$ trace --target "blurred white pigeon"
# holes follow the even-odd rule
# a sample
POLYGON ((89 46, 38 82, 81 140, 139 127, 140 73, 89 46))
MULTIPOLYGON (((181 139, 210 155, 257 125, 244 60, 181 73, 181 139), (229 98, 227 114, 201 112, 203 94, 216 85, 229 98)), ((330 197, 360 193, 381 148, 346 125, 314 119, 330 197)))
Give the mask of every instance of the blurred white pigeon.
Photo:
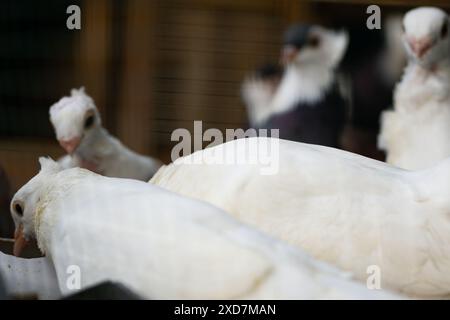
POLYGON ((316 258, 327 262, 353 273, 357 279, 366 280, 369 266, 375 265, 381 269, 381 286, 417 297, 442 297, 450 294, 450 276, 447 271, 450 267, 450 196, 450 159, 428 170, 412 172, 396 168, 382 162, 337 149, 261 137, 236 140, 194 153, 160 169, 150 182, 174 192, 210 203, 228 212, 240 220, 306 251, 316 258), (220 155, 226 155, 226 159, 239 159, 239 164, 232 164, 228 161, 219 163, 220 155))
POLYGON ((242 95, 247 107, 251 126, 258 129, 279 129, 279 137, 285 139, 331 146, 338 146, 345 119, 345 102, 341 94, 336 75, 336 70, 346 50, 348 42, 347 32, 341 31, 337 32, 318 26, 296 24, 290 27, 284 34, 282 60, 285 66, 284 72, 271 68, 269 74, 266 67, 257 74, 245 80, 242 89, 242 95), (279 76, 281 80, 277 87, 279 76))
POLYGON ((394 110, 384 111, 381 117, 381 130, 378 143, 379 147, 387 152, 387 162, 405 169, 422 169, 433 165, 450 156, 450 48, 449 19, 447 14, 441 9, 429 7, 421 7, 410 11, 403 17, 404 33, 403 37, 409 60, 402 79, 396 88, 394 96, 394 110))
POLYGON ((68 155, 59 160, 63 168, 82 167, 106 176, 137 179, 147 181, 158 169, 163 164, 158 160, 137 154, 126 147, 117 139, 109 134, 107 130, 102 127, 100 115, 92 98, 85 93, 84 88, 72 89, 70 97, 64 97, 51 106, 49 113, 51 122, 55 130, 57 139, 68 155))
POLYGON ((183 197, 147 183, 133 180, 104 177, 80 168, 61 170, 58 164, 49 159, 40 158, 41 171, 16 193, 11 203, 11 210, 16 226, 15 254, 19 254, 28 239, 36 238, 40 249, 53 260, 57 272, 61 291, 66 294, 71 291, 67 288, 67 267, 77 266, 81 276, 81 288, 106 280, 119 282, 146 298, 167 299, 261 299, 307 299, 350 298, 357 299, 390 298, 395 297, 386 292, 369 289, 350 280, 336 270, 313 260, 296 249, 265 236, 239 223, 223 211, 205 203, 183 197))
POLYGON ((0 275, 6 283, 6 291, 10 297, 22 297, 30 295, 36 295, 40 300, 53 299, 58 299, 61 295, 59 288, 55 271, 51 262, 46 258, 41 258, 25 259, 12 256, 0 252, 0 275))

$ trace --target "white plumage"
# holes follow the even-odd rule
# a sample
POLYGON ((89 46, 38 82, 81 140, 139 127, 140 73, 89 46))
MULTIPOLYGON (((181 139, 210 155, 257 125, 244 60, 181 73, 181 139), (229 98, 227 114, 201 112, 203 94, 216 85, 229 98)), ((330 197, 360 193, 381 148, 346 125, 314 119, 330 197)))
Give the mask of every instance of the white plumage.
POLYGON ((207 201, 228 212, 240 220, 302 249, 319 259, 354 273, 357 279, 366 280, 368 266, 375 265, 380 266, 382 287, 389 288, 414 296, 428 297, 447 296, 450 292, 450 276, 447 271, 450 267, 450 216, 449 186, 450 178, 450 159, 429 170, 413 172, 395 168, 381 162, 336 149, 281 140, 278 148, 274 147, 273 163, 279 162, 279 171, 271 175, 261 174, 268 164, 243 165, 247 163, 241 159, 241 164, 216 164, 217 155, 224 154, 230 159, 235 155, 253 155, 252 159, 260 158, 270 144, 267 138, 251 138, 237 140, 203 150, 177 160, 172 164, 161 168, 153 178, 152 183, 183 195, 207 201))
POLYGON ((404 72, 403 78, 396 88, 394 96, 394 110, 385 111, 381 117, 381 130, 378 143, 380 148, 387 151, 387 162, 406 169, 422 169, 433 165, 450 156, 450 52, 449 19, 445 12, 437 8, 421 7, 407 13, 404 18, 404 39, 406 51, 409 57, 409 62, 404 72))
POLYGON ((50 119, 54 127, 57 138, 61 145, 69 154, 59 161, 62 167, 66 168, 79 167, 86 168, 95 172, 106 176, 137 179, 147 181, 158 169, 162 164, 159 160, 137 154, 126 147, 117 139, 109 134, 107 130, 101 126, 101 122, 100 115, 91 97, 86 94, 83 87, 78 90, 72 89, 70 97, 65 97, 50 107, 50 119))
POLYGON ((349 280, 336 270, 314 261, 297 250, 250 229, 239 223, 224 212, 208 204, 183 197, 149 184, 138 181, 103 177, 83 169, 76 168, 61 171, 58 165, 50 160, 41 158, 41 172, 17 192, 12 201, 11 209, 17 228, 17 246, 23 245, 23 238, 37 237, 39 248, 54 261, 62 293, 69 293, 66 286, 67 266, 72 265, 80 266, 82 287, 106 280, 119 281, 147 298, 189 299, 194 298, 297 298, 353 298, 357 299, 374 298, 391 298, 395 296, 382 291, 372 291, 349 280))
POLYGON ((43 258, 25 259, 12 256, 0 252, 0 275, 6 283, 6 290, 9 296, 14 297, 21 297, 29 295, 37 295, 38 298, 42 300, 49 299, 58 299, 61 295, 56 278, 56 274, 52 264, 47 258, 43 258))

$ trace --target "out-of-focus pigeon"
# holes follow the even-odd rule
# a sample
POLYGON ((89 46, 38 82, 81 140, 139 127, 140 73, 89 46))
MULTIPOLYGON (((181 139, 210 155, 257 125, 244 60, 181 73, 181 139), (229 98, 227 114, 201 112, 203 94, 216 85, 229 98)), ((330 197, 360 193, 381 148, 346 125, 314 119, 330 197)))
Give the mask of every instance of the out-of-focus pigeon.
POLYGON ((394 110, 386 111, 381 116, 381 130, 378 143, 379 147, 387 152, 387 162, 405 169, 419 169, 429 167, 450 156, 450 49, 449 18, 446 12, 440 9, 431 7, 421 7, 410 11, 403 17, 404 33, 403 37, 409 60, 402 79, 396 88, 394 98, 394 110))
POLYGON ((100 115, 96 107, 92 98, 85 93, 84 88, 78 90, 73 89, 70 96, 62 98, 50 108, 50 120, 55 130, 58 141, 68 154, 60 160, 60 164, 65 168, 78 167, 82 167, 106 176, 137 179, 146 181, 156 172, 161 165, 160 161, 155 159, 137 154, 126 147, 117 139, 109 134, 107 130, 102 127, 100 115))
POLYGON ((347 33, 343 31, 339 32, 329 30, 319 26, 301 25, 293 25, 285 32, 283 45, 282 58, 285 68, 278 86, 268 80, 279 76, 276 72, 272 75, 258 75, 248 78, 243 85, 243 97, 247 107, 251 126, 258 129, 279 129, 279 137, 285 139, 331 146, 338 146, 345 119, 345 103, 339 87, 336 75, 336 70, 347 48, 348 38, 347 33))
POLYGON ((315 257, 351 272, 362 281, 367 280, 369 267, 374 266, 381 272, 381 287, 420 297, 444 297, 450 295, 450 251, 447 246, 450 241, 450 158, 441 164, 428 170, 412 172, 397 168, 382 162, 337 149, 282 140, 257 137, 236 140, 200 151, 176 160, 173 164, 161 168, 150 182, 154 184, 185 196, 208 202, 228 212, 241 221, 306 251, 315 257))

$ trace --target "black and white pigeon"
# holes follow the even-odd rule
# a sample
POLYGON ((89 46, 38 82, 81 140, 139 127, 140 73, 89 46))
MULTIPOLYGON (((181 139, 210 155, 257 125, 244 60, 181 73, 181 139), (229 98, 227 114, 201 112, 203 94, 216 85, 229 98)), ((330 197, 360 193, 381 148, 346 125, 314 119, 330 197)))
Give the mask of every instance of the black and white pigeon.
POLYGON ((292 26, 285 32, 281 59, 285 70, 279 71, 275 68, 261 71, 245 80, 242 89, 243 98, 248 110, 250 124, 253 128, 262 129, 279 129, 280 138, 284 139, 329 146, 338 146, 341 133, 345 120, 345 101, 341 93, 336 74, 336 70, 346 50, 348 43, 348 37, 346 31, 335 31, 326 29, 320 26, 296 24, 292 26))

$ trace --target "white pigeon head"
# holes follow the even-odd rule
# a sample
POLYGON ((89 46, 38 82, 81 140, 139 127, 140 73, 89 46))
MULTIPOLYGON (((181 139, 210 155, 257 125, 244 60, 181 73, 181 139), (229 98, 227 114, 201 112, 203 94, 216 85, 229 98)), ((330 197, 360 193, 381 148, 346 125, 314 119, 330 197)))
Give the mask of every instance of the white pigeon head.
POLYGON ((322 66, 328 68, 334 68, 340 63, 346 51, 348 44, 348 35, 346 31, 339 31, 329 30, 319 26, 314 26, 297 24, 292 26, 285 32, 284 37, 281 62, 286 65, 307 66, 322 66))
POLYGON ((438 8, 430 7, 419 7, 406 13, 403 20, 403 40, 408 56, 414 61, 425 67, 431 67, 440 61, 444 58, 448 58, 450 53, 449 18, 446 12, 438 8))
POLYGON ((50 120, 55 130, 56 136, 60 144, 68 154, 73 154, 83 141, 88 140, 96 129, 101 127, 101 119, 98 111, 92 98, 86 94, 84 88, 77 89, 71 89, 71 96, 67 96, 62 98, 56 103, 49 108, 50 120))
POLYGON ((62 170, 60 166, 56 162, 49 158, 40 157, 39 160, 41 167, 40 172, 35 176, 20 189, 16 193, 10 203, 10 210, 15 226, 15 231, 14 236, 15 240, 14 247, 14 255, 18 256, 29 243, 36 238, 35 229, 35 219, 44 198, 46 190, 46 186, 53 175, 62 170))

